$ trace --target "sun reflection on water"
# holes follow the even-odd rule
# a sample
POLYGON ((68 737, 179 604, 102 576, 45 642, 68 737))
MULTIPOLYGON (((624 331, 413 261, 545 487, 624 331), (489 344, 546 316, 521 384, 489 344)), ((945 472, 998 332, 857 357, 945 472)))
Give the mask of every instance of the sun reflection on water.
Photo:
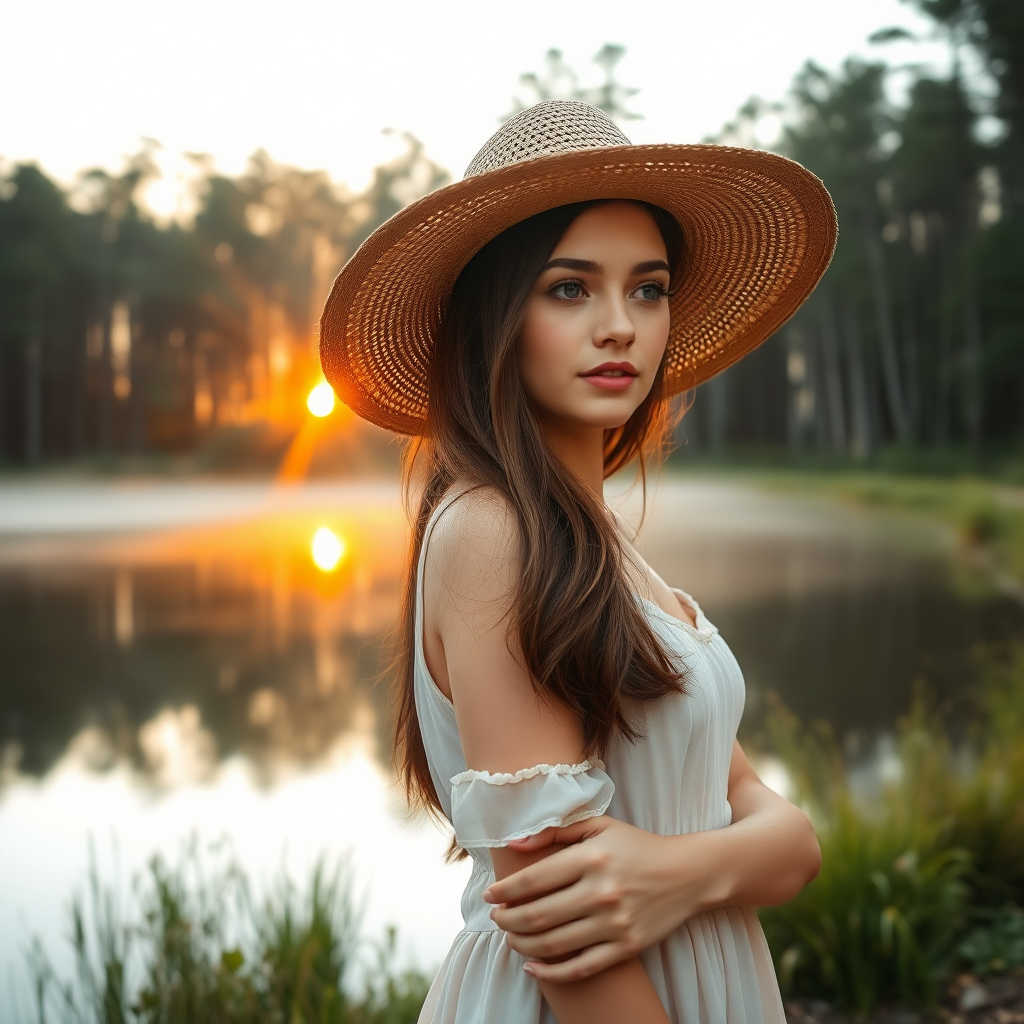
POLYGON ((346 546, 343 540, 329 527, 321 526, 314 534, 311 546, 311 553, 313 562, 322 572, 329 573, 337 569, 345 554, 346 546))

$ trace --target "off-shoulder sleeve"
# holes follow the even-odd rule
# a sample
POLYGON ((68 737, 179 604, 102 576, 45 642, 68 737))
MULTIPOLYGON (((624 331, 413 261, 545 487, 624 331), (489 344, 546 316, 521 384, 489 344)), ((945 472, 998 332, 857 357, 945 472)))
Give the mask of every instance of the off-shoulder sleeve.
POLYGON ((510 774, 467 771, 452 777, 452 818, 458 844, 465 849, 477 847, 501 847, 513 840, 521 839, 553 826, 563 827, 585 819, 603 814, 607 809, 614 793, 614 784, 604 770, 604 763, 597 758, 573 765, 561 764, 556 765, 542 764, 510 774))

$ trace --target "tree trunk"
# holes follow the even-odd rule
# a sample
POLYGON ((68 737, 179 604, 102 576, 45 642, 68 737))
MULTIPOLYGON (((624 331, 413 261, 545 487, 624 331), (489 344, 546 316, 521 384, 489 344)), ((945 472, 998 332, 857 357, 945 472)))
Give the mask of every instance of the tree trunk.
POLYGON ((146 355, 143 351, 141 325, 137 320, 138 310, 133 308, 131 321, 132 341, 129 358, 128 370, 131 386, 129 398, 129 446, 133 454, 141 454, 144 449, 144 391, 146 355))
POLYGON ((87 352, 88 326, 87 322, 84 326, 84 335, 80 335, 78 344, 74 351, 72 369, 73 379, 71 383, 71 408, 69 420, 68 442, 71 458, 80 458, 85 452, 85 412, 87 397, 88 352, 87 352))
POLYGON ((42 451, 42 347, 40 318, 41 314, 41 298, 37 290, 33 297, 29 336, 25 349, 25 461, 30 466, 36 465, 41 461, 42 451))
POLYGON ((101 244, 99 256, 100 270, 98 285, 98 321, 102 332, 98 366, 98 393, 97 424, 98 446, 102 454, 109 454, 113 447, 113 375, 111 341, 112 303, 110 283, 110 244, 104 240, 101 244))
POLYGON ((804 425, 802 417, 802 402, 808 386, 807 374, 808 362, 804 332, 795 327, 790 327, 786 332, 787 352, 787 400, 786 404, 788 449, 791 456, 798 456, 804 446, 804 425))
POLYGON ((981 457, 983 446, 983 416, 982 337, 981 317, 976 293, 971 282, 968 283, 964 309, 965 325, 965 410, 969 439, 973 455, 977 459, 981 457))
POLYGON ((845 454, 847 450, 846 420, 838 334, 832 292, 819 286, 818 306, 821 335, 822 367, 827 403, 827 415, 830 449, 838 454, 845 454))
POLYGON ((862 237, 866 252, 881 349, 883 376, 888 406, 896 436, 900 443, 909 445, 911 438, 910 419, 906 404, 897 350, 896 335, 893 322, 882 249, 879 237, 868 219, 862 227, 862 237))
POLYGON ((827 408, 827 387, 823 362, 822 343, 820 330, 812 336, 813 342, 808 348, 808 379, 811 383, 813 399, 813 414, 815 446, 821 453, 831 451, 831 432, 827 408))
POLYGON ((914 440, 920 440, 921 404, 921 390, 919 352, 919 335, 911 261, 907 251, 909 247, 905 247, 902 269, 903 313, 903 342, 904 364, 906 372, 906 400, 910 434, 914 440))
POLYGON ((5 342, 1 324, 0 327, 0 467, 5 462, 8 454, 7 449, 7 423, 5 358, 5 342))
POLYGON ((874 456, 874 441, 871 420, 863 345, 856 305, 851 302, 844 310, 842 335, 844 339, 848 378, 851 415, 852 449, 854 457, 860 461, 868 461, 874 456))
MULTIPOLYGON (((953 368, 952 362, 953 340, 953 327, 951 318, 940 304, 937 317, 938 347, 935 387, 935 408, 933 422, 933 444, 940 449, 949 444, 952 426, 951 412, 953 368)), ((948 229, 942 233, 940 254, 941 266, 940 286, 944 296, 949 296, 954 291, 952 243, 948 229)))
POLYGON ((729 390, 728 380, 724 374, 720 374, 707 383, 708 401, 708 446, 711 453, 715 455, 721 455, 727 443, 729 390))

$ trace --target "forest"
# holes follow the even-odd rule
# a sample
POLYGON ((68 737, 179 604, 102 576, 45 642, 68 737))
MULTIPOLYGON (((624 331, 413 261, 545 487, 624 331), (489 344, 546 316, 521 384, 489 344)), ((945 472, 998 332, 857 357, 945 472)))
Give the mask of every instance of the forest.
MULTIPOLYGON (((987 470, 1013 463, 1024 439, 1024 6, 1017 0, 915 0, 949 50, 948 74, 887 64, 885 46, 908 33, 883 27, 873 36, 878 60, 851 59, 832 72, 809 61, 796 75, 786 98, 752 98, 712 142, 756 146, 758 126, 773 118, 781 129, 770 147, 805 164, 826 182, 838 210, 841 238, 831 267, 809 302, 758 353, 700 388, 679 430, 684 453, 877 464, 894 456, 919 464, 987 470)), ((316 319, 333 276, 364 238, 402 205, 449 181, 449 172, 429 159, 423 142, 405 135, 406 153, 376 170, 369 189, 355 194, 320 172, 284 166, 261 150, 239 178, 218 174, 206 157, 197 155, 196 215, 190 223, 159 224, 145 211, 139 195, 158 170, 148 143, 117 174, 92 168, 65 191, 33 163, 8 167, 0 182, 0 464, 10 467, 194 451, 220 430, 272 424, 296 431, 305 394, 317 378, 316 319)), ((609 44, 594 58, 607 75, 604 87, 584 91, 556 51, 548 52, 548 76, 524 75, 521 85, 534 96, 564 95, 585 98, 625 121, 633 93, 614 78, 621 48, 609 44)))

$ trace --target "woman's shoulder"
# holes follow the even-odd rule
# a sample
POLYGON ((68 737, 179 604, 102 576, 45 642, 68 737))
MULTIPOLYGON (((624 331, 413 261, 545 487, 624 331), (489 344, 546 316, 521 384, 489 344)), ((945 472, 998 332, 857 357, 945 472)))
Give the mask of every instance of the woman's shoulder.
POLYGON ((484 585, 489 591, 495 584, 508 586, 518 574, 518 532, 512 507, 506 496, 495 488, 487 486, 468 486, 461 489, 453 487, 442 501, 448 503, 436 520, 429 540, 427 563, 447 585, 461 592, 466 590, 467 583, 473 591, 484 585))

